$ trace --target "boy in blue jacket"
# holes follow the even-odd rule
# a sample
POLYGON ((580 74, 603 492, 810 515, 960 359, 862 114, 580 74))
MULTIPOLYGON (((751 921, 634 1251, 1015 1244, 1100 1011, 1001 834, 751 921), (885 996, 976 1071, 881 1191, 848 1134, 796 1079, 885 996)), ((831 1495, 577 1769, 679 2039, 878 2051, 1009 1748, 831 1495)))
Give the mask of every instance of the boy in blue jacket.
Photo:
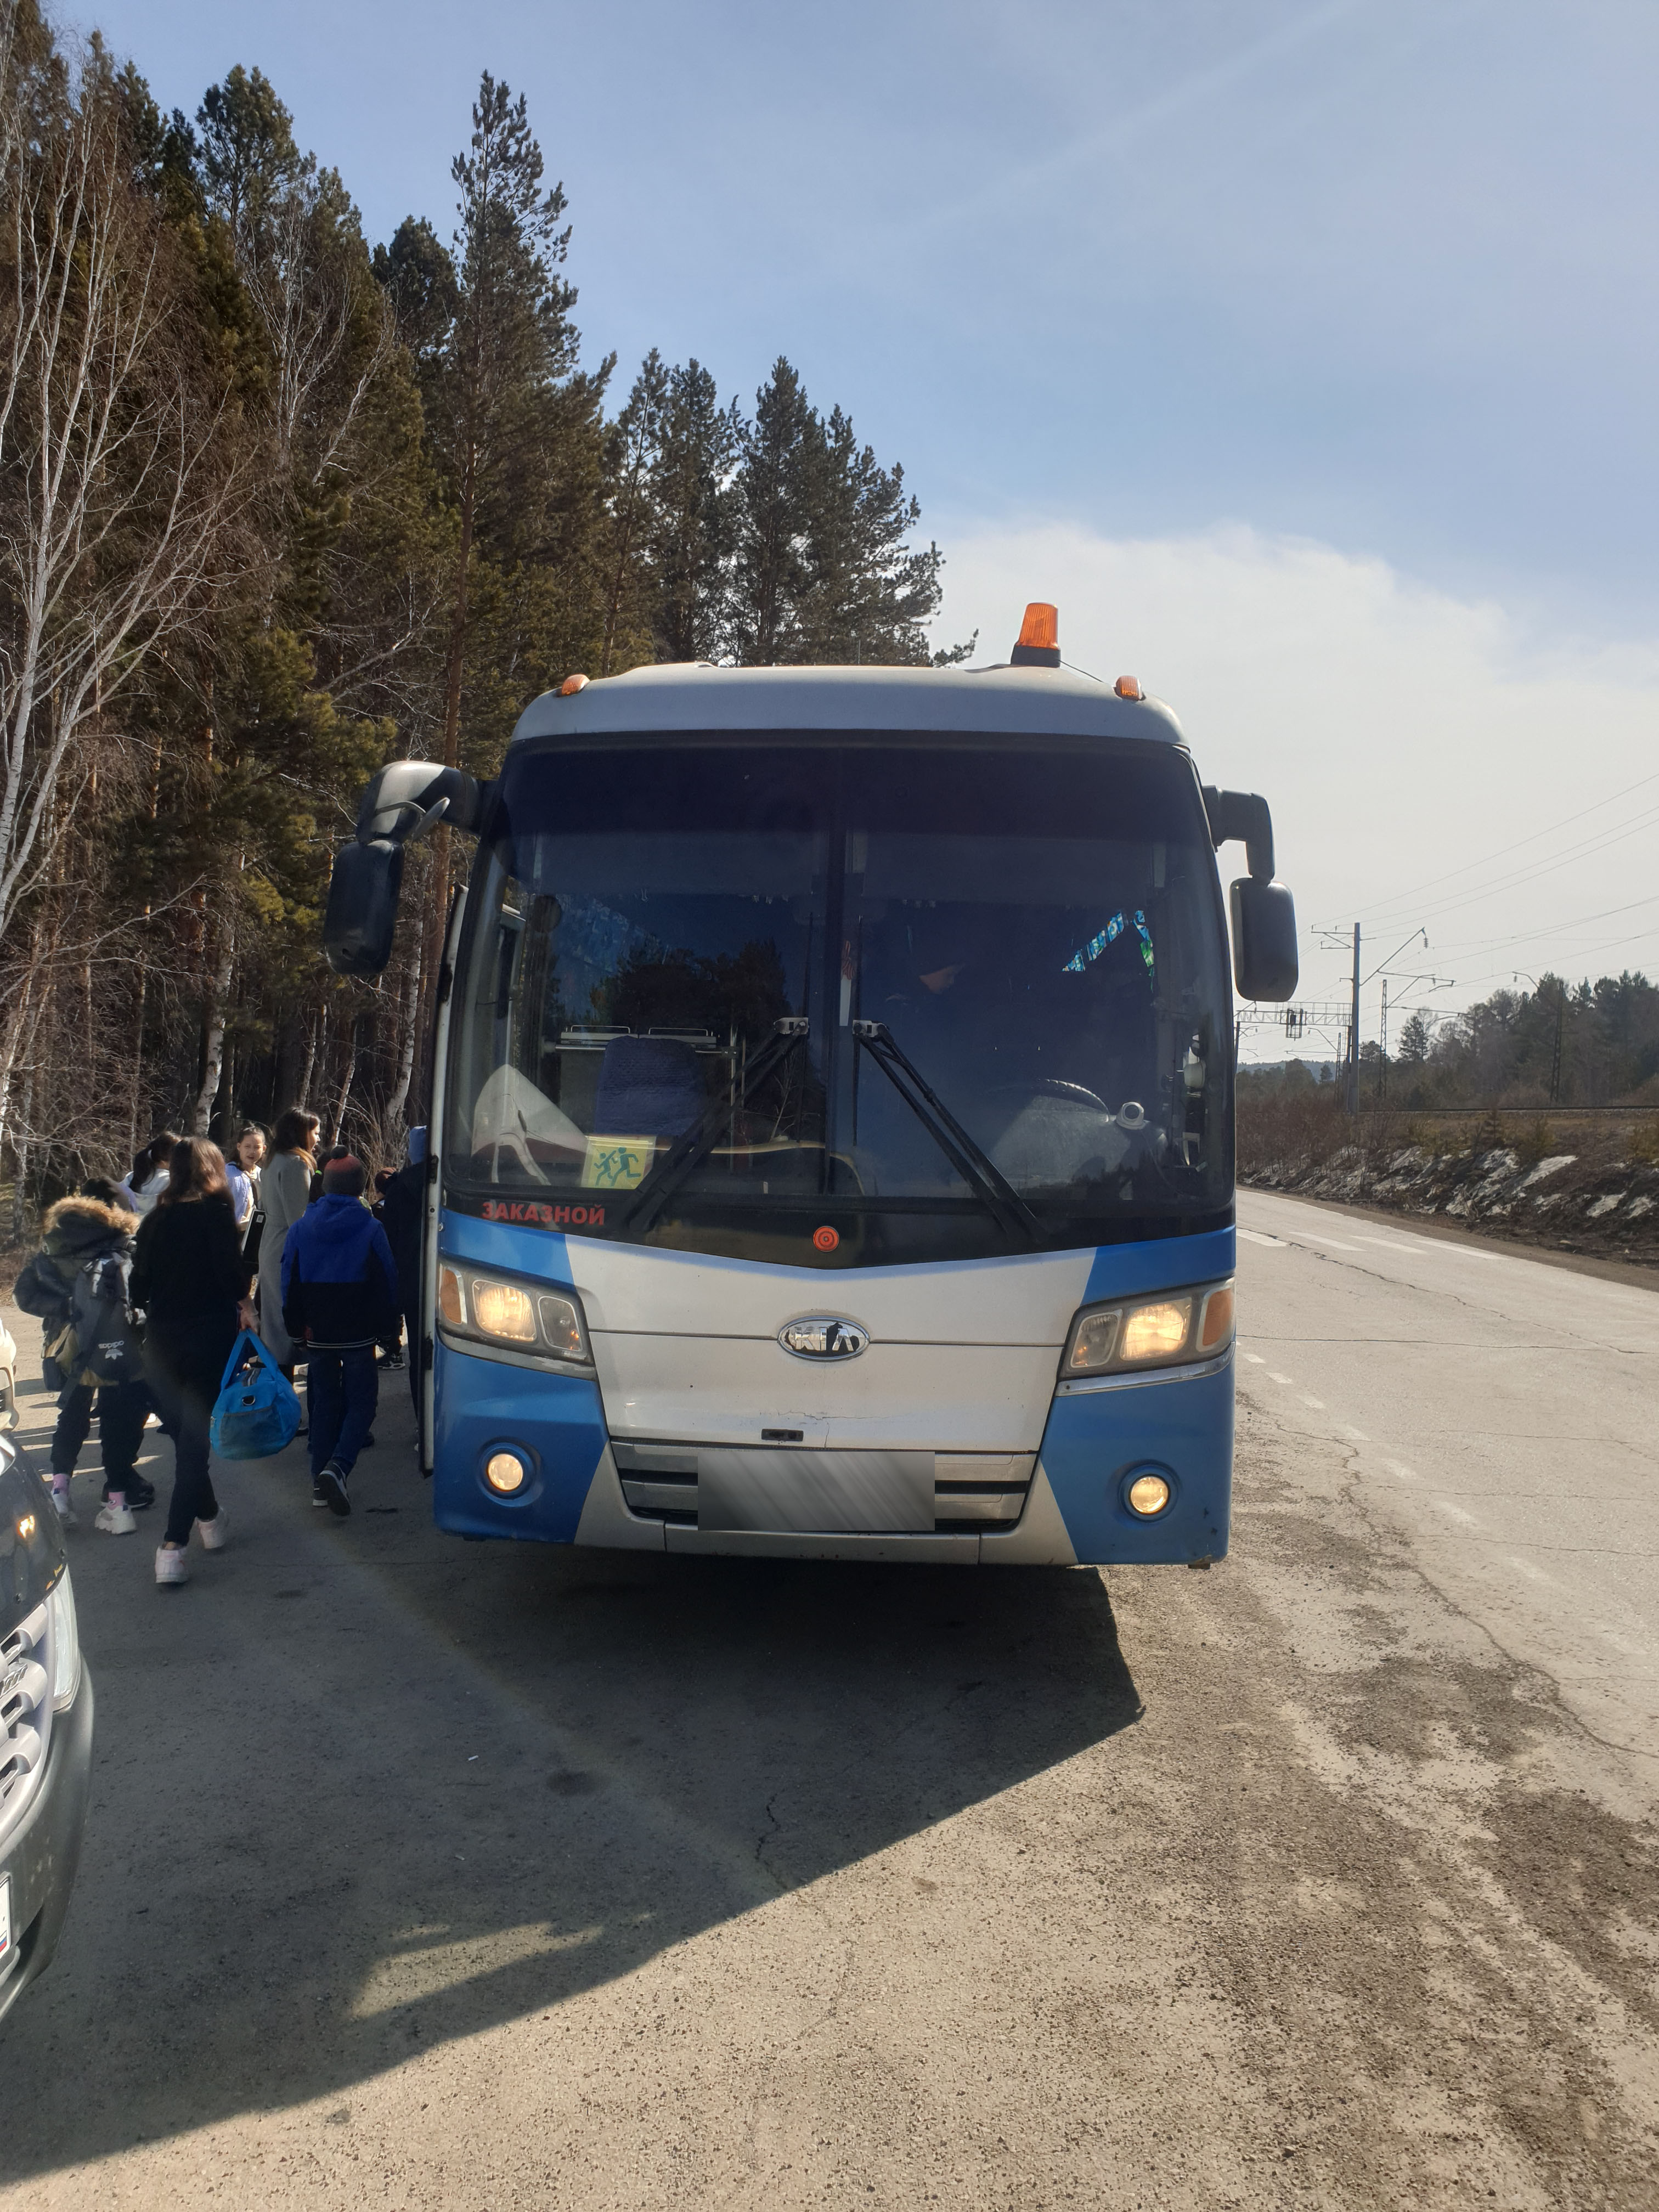
POLYGON ((323 1194, 289 1230, 282 1261, 284 1323, 291 1338, 308 1346, 308 1395, 313 1501, 343 1517, 350 1513, 348 1477, 371 1429, 377 1403, 376 1345, 399 1327, 396 1266, 383 1229, 361 1202, 368 1176, 362 1162, 349 1154, 328 1161, 323 1170, 323 1194))

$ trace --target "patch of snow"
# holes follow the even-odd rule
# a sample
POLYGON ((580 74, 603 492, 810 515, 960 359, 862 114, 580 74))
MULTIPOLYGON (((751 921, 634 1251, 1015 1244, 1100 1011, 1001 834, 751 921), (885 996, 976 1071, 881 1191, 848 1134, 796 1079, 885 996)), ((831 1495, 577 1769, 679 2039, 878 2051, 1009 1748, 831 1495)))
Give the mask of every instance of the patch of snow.
POLYGON ((1547 1158, 1540 1161, 1524 1179, 1519 1188, 1523 1191, 1573 1164, 1577 1155, 1562 1155, 1547 1158))
POLYGON ((1625 1191, 1606 1195, 1595 1200, 1588 1209, 1587 1218, 1592 1219, 1600 1218, 1617 1208, 1627 1194, 1625 1191))
POLYGON ((1627 1219, 1638 1218, 1654 1209, 1656 1201, 1651 1197, 1644 1195, 1632 1200, 1628 1210, 1627 1219))

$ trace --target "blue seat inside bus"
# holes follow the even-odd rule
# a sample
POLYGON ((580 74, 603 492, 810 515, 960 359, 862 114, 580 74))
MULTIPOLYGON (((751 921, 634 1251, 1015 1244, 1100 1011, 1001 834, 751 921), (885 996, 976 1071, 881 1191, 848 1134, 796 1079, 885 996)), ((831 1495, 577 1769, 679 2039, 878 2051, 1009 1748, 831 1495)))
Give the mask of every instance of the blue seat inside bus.
POLYGON ((696 1052, 687 1044, 676 1039, 625 1036, 611 1039, 605 1050, 595 1097, 594 1134, 624 1136, 678 1136, 697 1123, 705 1105, 705 1089, 696 1052))

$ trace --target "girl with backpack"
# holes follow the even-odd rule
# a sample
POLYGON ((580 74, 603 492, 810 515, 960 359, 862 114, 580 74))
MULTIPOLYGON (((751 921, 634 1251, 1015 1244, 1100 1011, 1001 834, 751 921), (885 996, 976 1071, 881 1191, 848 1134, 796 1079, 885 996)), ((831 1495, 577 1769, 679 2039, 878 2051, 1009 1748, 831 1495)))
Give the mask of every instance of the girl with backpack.
POLYGON ((214 1494, 209 1472, 210 1425, 224 1370, 241 1327, 252 1325, 249 1266, 245 1259, 226 1181, 223 1158, 216 1145, 193 1137, 175 1146, 167 1184, 139 1230, 131 1283, 132 1299, 146 1314, 145 1352, 150 1389, 173 1436, 176 1472, 166 1528, 155 1566, 158 1584, 177 1584, 189 1579, 186 1549, 191 1528, 198 1523, 204 1549, 217 1550, 227 1541, 228 1521, 214 1494))
POLYGON ((128 1279, 138 1219, 106 1180, 90 1178, 78 1192, 55 1203, 45 1216, 43 1245, 21 1275, 15 1294, 18 1305, 42 1318, 44 1359, 49 1387, 58 1389, 58 1417, 50 1450, 53 1504, 62 1522, 75 1523, 70 1486, 77 1458, 90 1430, 95 1398, 105 1477, 104 1502, 94 1525, 114 1535, 135 1531, 134 1510, 150 1504, 155 1491, 135 1469, 149 1408, 142 1349, 131 1311, 128 1279))

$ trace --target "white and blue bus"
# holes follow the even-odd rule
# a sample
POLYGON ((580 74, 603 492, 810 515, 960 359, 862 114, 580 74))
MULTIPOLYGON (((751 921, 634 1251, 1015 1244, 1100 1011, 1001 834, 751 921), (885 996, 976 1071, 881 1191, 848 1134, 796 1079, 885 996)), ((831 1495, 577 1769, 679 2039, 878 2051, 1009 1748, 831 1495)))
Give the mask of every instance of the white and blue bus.
POLYGON ((1232 962, 1242 994, 1285 999, 1296 984, 1295 922, 1261 799, 1202 787, 1176 716, 1126 678, 1111 688, 1060 665, 1052 609, 1033 608, 1010 664, 979 669, 648 667, 540 697, 524 714, 493 784, 416 762, 385 769, 366 793, 356 842, 337 856, 325 937, 337 969, 373 975, 389 957, 404 842, 441 815, 477 836, 477 862, 452 919, 434 1019, 424 1297, 422 1449, 439 1525, 465 1535, 677 1552, 992 1563, 1209 1562, 1228 1548, 1233 1425, 1233 1042, 1228 921, 1213 853, 1229 837, 1247 843, 1249 874, 1232 886, 1232 962))

